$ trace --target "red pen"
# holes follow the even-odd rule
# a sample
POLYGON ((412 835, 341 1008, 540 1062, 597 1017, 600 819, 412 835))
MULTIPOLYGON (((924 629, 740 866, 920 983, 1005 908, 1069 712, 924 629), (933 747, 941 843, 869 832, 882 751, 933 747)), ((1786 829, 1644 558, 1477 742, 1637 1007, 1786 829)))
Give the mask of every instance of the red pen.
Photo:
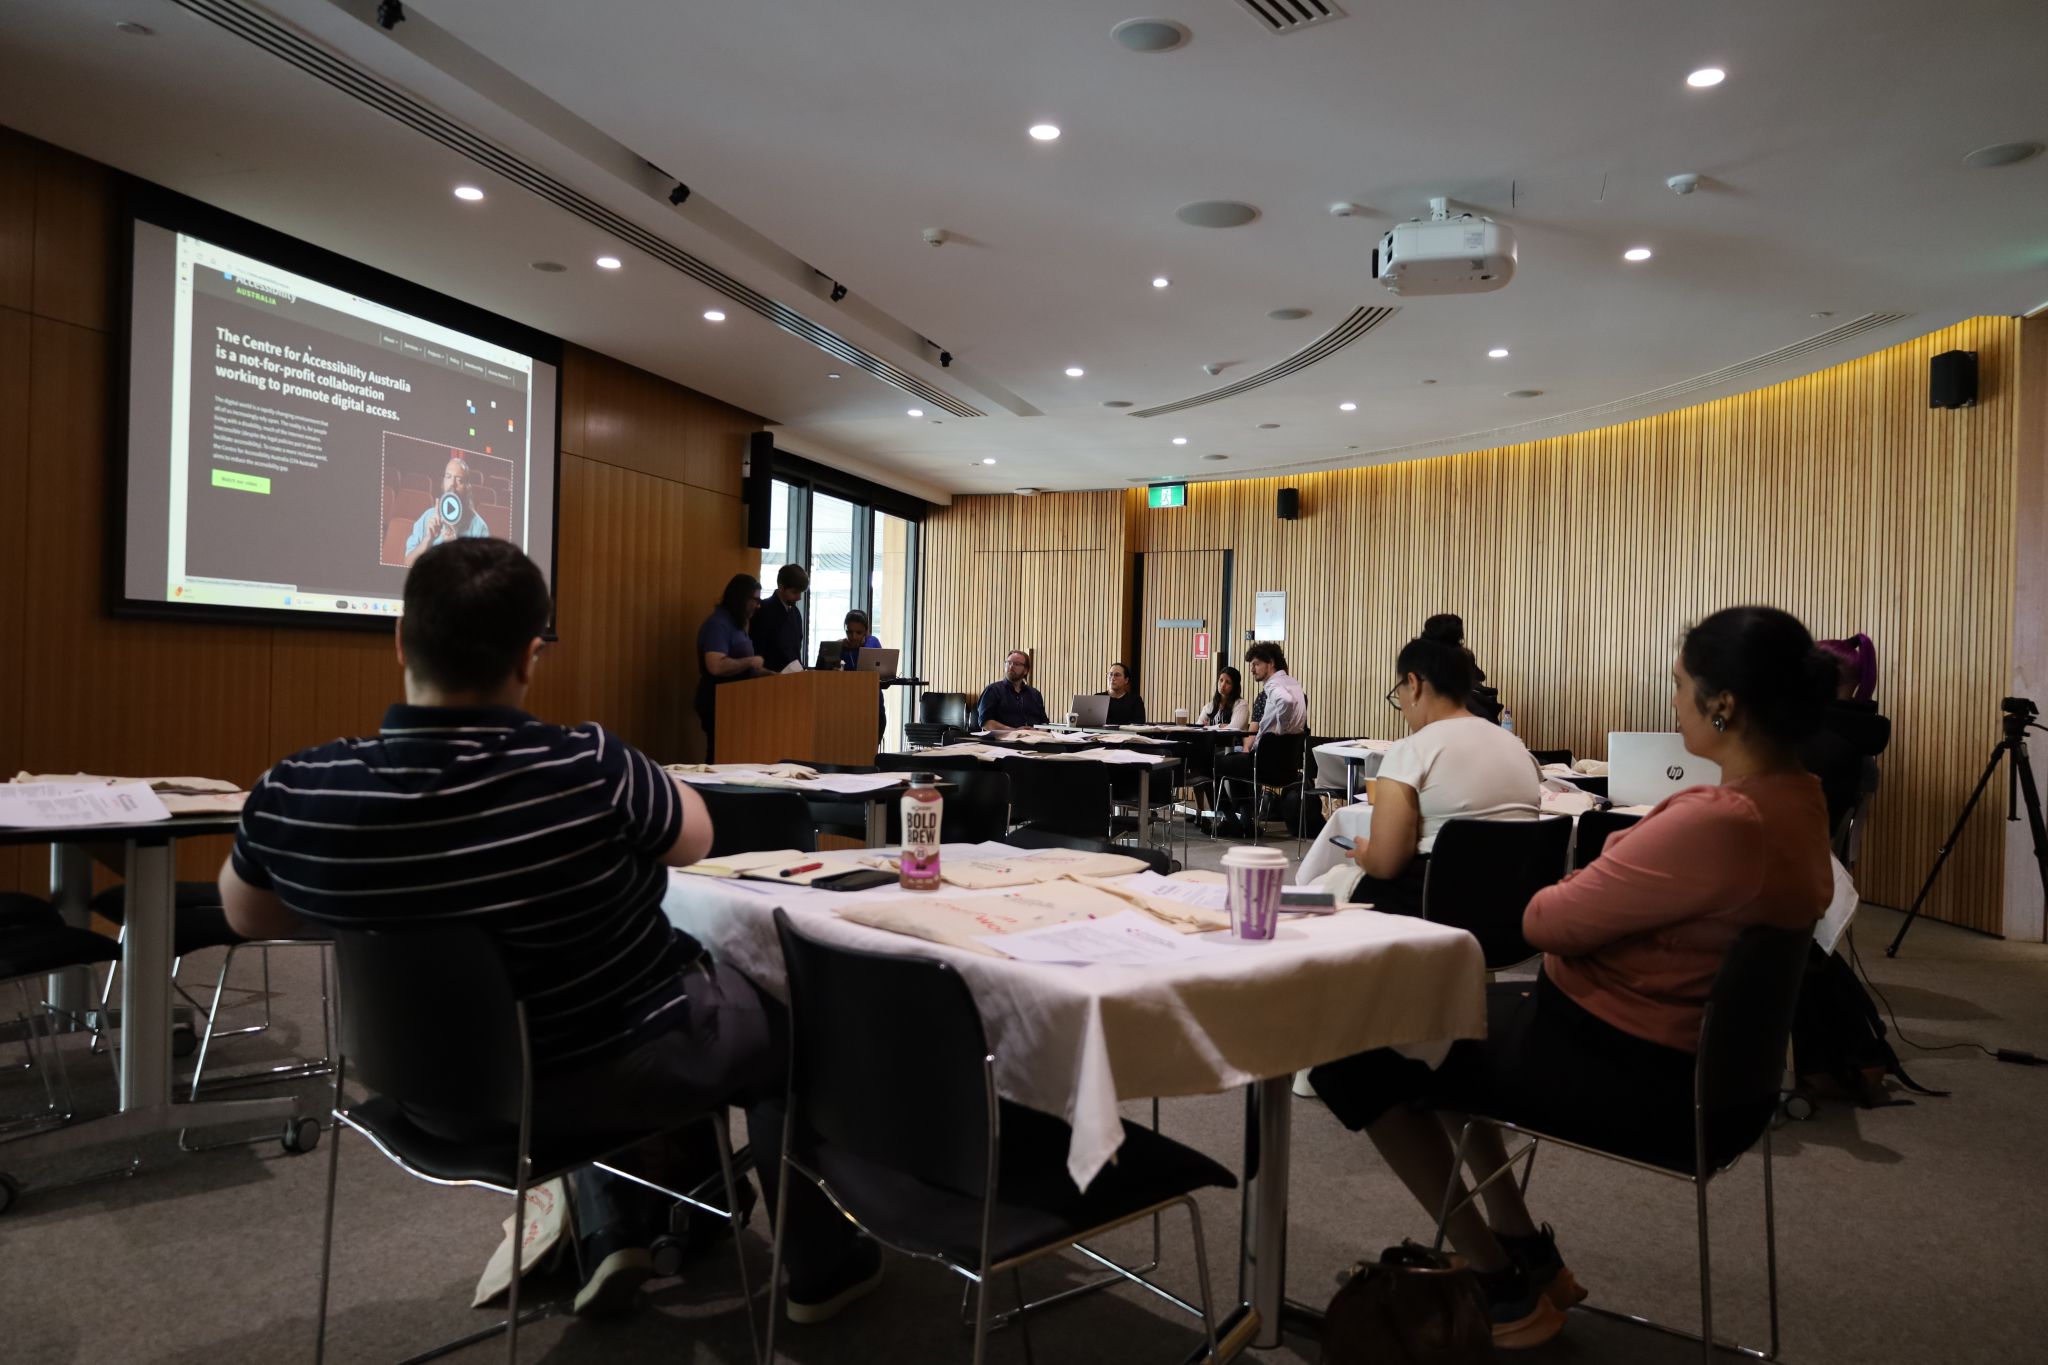
POLYGON ((783 870, 778 875, 782 877, 797 875, 821 869, 825 865, 821 862, 814 862, 783 870))

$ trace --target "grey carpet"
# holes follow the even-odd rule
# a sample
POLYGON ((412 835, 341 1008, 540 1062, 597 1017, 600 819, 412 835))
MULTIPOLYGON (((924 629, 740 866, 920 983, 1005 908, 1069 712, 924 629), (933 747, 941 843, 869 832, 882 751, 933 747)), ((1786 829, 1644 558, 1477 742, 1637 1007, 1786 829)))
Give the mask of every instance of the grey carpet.
MULTIPOLYGON (((2048 1215, 2039 1148, 2048 1108, 2048 1072, 1999 1064, 1973 1052, 1904 1049, 1916 1077, 1955 1096, 1869 1112, 1834 1105, 1777 1133, 1784 1358, 1797 1362, 2026 1362, 2044 1358, 2048 1215)), ((159 1143, 138 1176, 30 1193, 0 1224, 0 1359, 23 1362, 279 1362, 311 1359, 320 1216, 329 1135, 314 1157, 284 1156, 274 1140, 193 1156, 159 1143)), ((388 1362, 490 1320, 465 1305, 506 1210, 504 1200, 412 1181, 358 1140, 344 1143, 329 1359, 388 1362)), ((1691 1194, 1685 1185, 1561 1151, 1543 1153, 1531 1197, 1595 1302, 1684 1324, 1698 1321, 1691 1194)), ((1897 916, 1867 907, 1858 925, 1865 959, 1916 1041, 1969 1039, 2048 1053, 2048 947, 2001 943, 1932 923, 1917 928, 1897 962, 1880 955, 1897 916)), ((1293 1297, 1321 1303, 1352 1260, 1428 1227, 1362 1138, 1344 1132, 1317 1102, 1296 1104, 1289 1282, 1293 1297)), ((641 1312, 613 1321, 542 1320, 523 1335, 522 1357, 535 1362, 743 1362, 749 1358, 733 1263, 722 1250, 650 1289, 641 1312)), ((966 1360, 959 1282, 936 1267, 893 1258, 882 1290, 829 1325, 786 1330, 787 1358, 803 1363, 966 1360)), ((1176 1362, 1199 1342, 1190 1319, 1127 1287, 1035 1314, 1030 1335, 1042 1360, 1176 1362)), ((1751 1344, 1765 1336, 1760 1163, 1749 1159, 1713 1189, 1717 1325, 1751 1344)), ((240 1067, 317 1046, 317 985, 304 953, 273 960, 280 1023, 273 1035, 225 1044, 220 1063, 240 1067)), ((1697 1360, 1696 1347, 1577 1313, 1564 1337, 1532 1361, 1657 1363, 1697 1360)), ((1242 1103, 1233 1095, 1166 1102, 1165 1131, 1238 1167, 1242 1103)), ((1221 1193, 1201 1203, 1219 1296, 1235 1291, 1238 1205, 1221 1193)), ((1162 1282, 1188 1297, 1196 1286, 1185 1219, 1165 1218, 1162 1282)), ((88 1109, 111 1096, 105 1062, 74 1051, 72 1072, 88 1109)), ((28 1107, 40 1091, 20 1070, 0 1072, 0 1114, 28 1107)), ((33 1182, 89 1172, 91 1162, 25 1168, 0 1145, 0 1167, 33 1182)), ((1063 1260, 1026 1274, 1033 1295, 1080 1281, 1086 1271, 1063 1260)), ((1106 1250, 1148 1256, 1149 1228, 1120 1232, 1106 1250)), ((744 1239, 758 1290, 766 1269, 760 1219, 744 1239)), ((1267 1361, 1315 1361, 1315 1342, 1293 1337, 1267 1361)), ((992 1361, 1023 1359, 1013 1332, 991 1346, 992 1361)), ((453 1360, 501 1359, 502 1345, 472 1348, 453 1360)), ((310 1108, 322 1102, 318 1081, 300 1084, 310 1108)), ((1218 848, 1196 844, 1189 861, 1212 862, 1218 848)), ((210 954, 187 965, 207 981, 210 954)), ((246 1015, 252 992, 230 992, 246 1015)))

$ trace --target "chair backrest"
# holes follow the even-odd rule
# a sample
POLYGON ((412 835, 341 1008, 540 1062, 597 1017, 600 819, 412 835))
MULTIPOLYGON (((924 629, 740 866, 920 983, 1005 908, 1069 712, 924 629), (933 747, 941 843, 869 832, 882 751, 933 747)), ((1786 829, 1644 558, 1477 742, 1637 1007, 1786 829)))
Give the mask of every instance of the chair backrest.
POLYGON ((876 952, 819 942, 798 930, 780 908, 774 916, 787 972, 791 1023, 790 1101, 796 1121, 789 1140, 799 1156, 813 1138, 970 1196, 985 1193, 993 1105, 985 1031, 970 990, 952 967, 933 958, 876 952))
POLYGON ((920 698, 920 722, 945 726, 964 730, 970 728, 970 711, 973 698, 961 693, 925 691, 920 698))
POLYGON ((1161 875, 1167 875, 1173 868, 1173 861, 1168 850, 1131 845, 1044 829, 1018 828, 1001 837, 999 841, 1021 849, 1066 848, 1092 852, 1111 853, 1135 858, 1147 864, 1149 869, 1161 875))
POLYGON ((1256 782, 1263 787, 1285 787, 1308 779, 1315 741, 1305 729, 1301 734, 1285 735, 1272 732, 1261 737, 1254 751, 1254 770, 1256 782))
POLYGON ((789 790, 700 787, 695 788, 712 817, 714 834, 709 856, 715 857, 744 852, 784 849, 812 852, 816 846, 816 824, 808 803, 802 795, 789 790))
MULTIPOLYGON (((944 780, 954 784, 954 790, 943 793, 940 835, 941 842, 982 842, 1001 839, 1009 826, 1010 792, 1009 777, 999 769, 968 757, 966 767, 930 768, 926 770, 943 773, 944 780)), ((890 843, 901 842, 901 801, 892 801, 888 807, 887 830, 890 843)))
POLYGON ((1777 1107, 1797 1001, 1813 939, 1811 930, 1752 925, 1743 929, 1729 950, 1715 978, 1702 1021, 1696 1075, 1696 1099, 1708 1115, 1708 1149, 1713 1164, 1719 1167, 1750 1146, 1760 1135, 1777 1107))
POLYGON ((1436 836, 1424 881, 1423 918, 1468 930, 1479 940, 1489 971, 1512 965, 1535 955, 1522 934, 1522 913, 1537 891, 1560 880, 1565 871, 1572 832, 1571 820, 1560 815, 1521 820, 1463 818, 1448 821, 1436 836))
POLYGON ((1575 761, 1573 753, 1570 749, 1531 749, 1531 757, 1540 765, 1560 764, 1568 767, 1575 761))
POLYGON ((340 1048, 350 1079, 401 1103, 513 1125, 518 1123, 529 1069, 518 1001, 497 942, 475 925, 434 924, 384 929, 332 929, 337 972, 340 1048))
POLYGON ((1017 756, 1000 760, 1000 767, 1010 778, 1010 819, 1018 824, 1031 823, 1043 828, 1100 839, 1109 834, 1112 811, 1112 765, 1090 760, 1069 761, 1017 756))
POLYGON ((1597 858, 1608 839, 1616 832, 1637 823, 1642 817, 1638 815, 1595 810, 1590 810, 1579 816, 1573 842, 1572 867, 1581 870, 1597 858))

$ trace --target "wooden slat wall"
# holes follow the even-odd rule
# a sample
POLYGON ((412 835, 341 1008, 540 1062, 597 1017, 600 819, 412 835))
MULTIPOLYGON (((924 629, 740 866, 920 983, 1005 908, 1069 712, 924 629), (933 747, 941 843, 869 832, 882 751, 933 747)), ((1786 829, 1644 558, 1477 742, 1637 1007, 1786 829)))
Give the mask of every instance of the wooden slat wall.
POLYGON ((1145 663, 1138 679, 1138 691, 1146 699, 1148 719, 1169 722, 1175 708, 1186 708, 1191 719, 1199 715, 1201 706, 1213 695, 1217 665, 1213 654, 1222 639, 1223 551, 1153 551, 1143 555, 1143 603, 1136 634, 1145 663), (1211 658, 1199 661, 1194 656, 1195 628, 1158 628, 1158 620, 1205 620, 1211 643, 1211 658))
MULTIPOLYGON (((1998 737, 1998 702, 2011 680, 2019 411, 2019 324, 1985 317, 1787 384, 1597 431, 1454 457, 1276 479, 1194 485, 1185 510, 1145 511, 1142 490, 1013 498, 962 497, 928 523, 926 639, 948 642, 948 676, 993 674, 992 602, 933 588, 1004 548, 1161 552, 1234 548, 1231 659, 1240 658, 1256 591, 1288 590, 1288 652, 1320 734, 1396 735, 1400 720, 1382 702, 1395 652, 1433 611, 1461 613, 1472 645, 1531 745, 1603 755, 1606 731, 1670 726, 1668 666, 1684 624, 1722 605, 1766 601, 1797 613, 1821 636, 1868 631, 1881 651, 1880 700, 1895 728, 1861 874, 1867 896, 1893 904, 1908 900, 1998 737), (1926 407, 1927 359, 1950 348, 1980 353, 1980 404, 1957 412, 1926 407), (1274 494, 1283 484, 1301 489, 1302 520, 1277 521, 1274 494), (1108 504, 1125 506, 1121 537, 1108 504)), ((1980 817, 1957 849, 1930 911, 1989 932, 2001 928, 2003 822, 1980 817)), ((1091 668, 1128 629, 1129 595, 1111 602, 1093 559, 1061 597, 1062 609, 1090 619, 1076 645, 1091 668)), ((1199 705, 1200 693, 1179 701, 1147 685, 1148 708, 1199 705)))
MULTIPOLYGON (((111 173, 93 163, 0 128, 0 778, 20 769, 210 774, 248 780, 281 753, 374 726, 401 686, 389 637, 334 631, 116 621, 101 610, 104 498, 118 404, 118 212, 111 173)), ((758 418, 597 354, 571 348, 564 363, 559 568, 562 642, 545 656, 529 705, 551 720, 595 719, 664 760, 702 757, 701 736, 689 704, 696 679, 694 633, 730 573, 752 570, 737 493, 744 433, 760 429, 758 418)), ((40 850, 0 849, 0 889, 44 890, 48 863, 40 850)), ((191 841, 180 858, 183 876, 210 876, 224 852, 218 841, 191 841)))

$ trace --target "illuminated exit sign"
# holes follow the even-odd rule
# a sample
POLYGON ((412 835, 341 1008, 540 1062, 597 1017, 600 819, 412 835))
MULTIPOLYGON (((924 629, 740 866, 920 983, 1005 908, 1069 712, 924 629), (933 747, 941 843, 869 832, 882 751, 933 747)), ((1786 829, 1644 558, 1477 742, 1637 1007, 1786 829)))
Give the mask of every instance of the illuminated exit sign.
POLYGON ((1153 509, 1183 508, 1186 504, 1187 488, 1185 484, 1148 485, 1148 508, 1153 509))

